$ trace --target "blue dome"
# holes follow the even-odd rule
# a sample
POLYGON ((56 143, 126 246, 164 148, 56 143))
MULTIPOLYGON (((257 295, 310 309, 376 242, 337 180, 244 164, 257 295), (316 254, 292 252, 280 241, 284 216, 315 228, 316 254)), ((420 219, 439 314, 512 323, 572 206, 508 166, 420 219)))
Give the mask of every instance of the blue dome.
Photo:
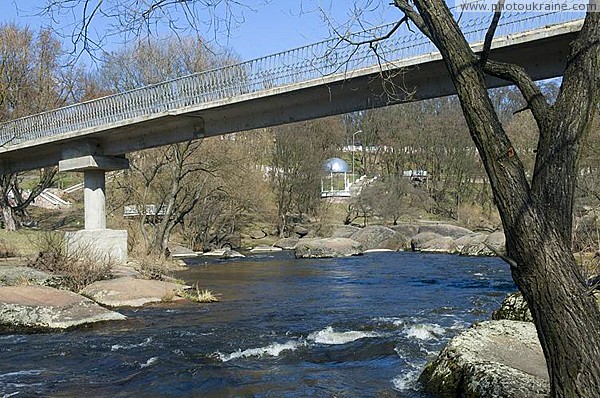
POLYGON ((328 172, 329 173, 345 173, 349 172, 349 167, 347 163, 342 159, 338 158, 331 158, 327 160, 326 160, 323 166, 324 171, 328 172))

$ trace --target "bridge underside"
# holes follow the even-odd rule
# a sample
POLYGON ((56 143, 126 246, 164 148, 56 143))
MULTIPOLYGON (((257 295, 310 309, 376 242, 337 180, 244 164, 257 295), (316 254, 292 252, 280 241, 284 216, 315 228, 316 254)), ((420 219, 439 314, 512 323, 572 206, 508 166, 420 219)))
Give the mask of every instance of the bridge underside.
MULTIPOLYGON (((2 172, 15 172, 57 165, 62 160, 86 155, 119 156, 132 151, 206 137, 306 120, 407 102, 446 96, 455 94, 455 90, 444 65, 438 54, 431 54, 408 65, 382 73, 377 71, 343 80, 339 79, 328 82, 326 77, 316 82, 293 88, 285 87, 232 99, 215 104, 209 104, 203 109, 183 110, 178 114, 166 114, 124 126, 90 132, 83 135, 79 132, 69 135, 42 140, 39 144, 23 143, 0 154, 2 172)), ((535 80, 561 76, 565 67, 570 43, 578 32, 567 32, 563 34, 493 49, 490 59, 523 65, 535 80)), ((506 81, 490 78, 487 83, 490 88, 508 85, 506 81)))

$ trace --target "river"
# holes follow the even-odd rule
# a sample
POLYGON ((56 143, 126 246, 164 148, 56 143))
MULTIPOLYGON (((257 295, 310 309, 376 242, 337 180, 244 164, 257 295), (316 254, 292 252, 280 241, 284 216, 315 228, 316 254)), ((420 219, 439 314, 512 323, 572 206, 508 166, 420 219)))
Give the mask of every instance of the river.
POLYGON ((488 319, 507 292, 515 290, 508 266, 498 259, 415 253, 372 253, 362 256, 339 259, 297 260, 288 252, 271 255, 257 255, 238 260, 190 262, 190 269, 176 275, 188 283, 196 283, 220 295, 221 301, 213 304, 171 303, 119 311, 130 317, 127 321, 103 324, 64 333, 23 335, 0 335, 0 396, 4 398, 37 396, 150 397, 423 397, 415 381, 423 367, 448 340, 475 321, 488 319))

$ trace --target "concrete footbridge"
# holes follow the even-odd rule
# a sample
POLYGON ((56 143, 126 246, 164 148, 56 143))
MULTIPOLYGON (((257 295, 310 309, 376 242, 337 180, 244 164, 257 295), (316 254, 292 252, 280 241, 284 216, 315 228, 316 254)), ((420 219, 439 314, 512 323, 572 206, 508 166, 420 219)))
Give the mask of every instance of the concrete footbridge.
MULTIPOLYGON (((439 53, 425 36, 404 26, 389 38, 369 46, 356 43, 385 35, 394 25, 386 25, 260 58, 207 71, 26 117, 0 125, 0 173, 11 173, 58 165, 60 171, 84 172, 85 230, 94 241, 103 233, 107 234, 107 248, 115 258, 126 248, 121 245, 118 250, 113 247, 124 231, 106 231, 105 210, 105 172, 129 167, 125 154, 133 151, 218 135, 368 109, 399 103, 452 95, 455 91, 439 53)), ((563 74, 570 43, 583 25, 583 14, 559 12, 533 14, 505 13, 498 25, 490 59, 521 64, 536 79, 557 77, 563 74)), ((475 51, 480 50, 492 16, 487 14, 462 15, 460 25, 475 51)), ((509 83, 491 77, 488 82, 491 88, 509 83)))

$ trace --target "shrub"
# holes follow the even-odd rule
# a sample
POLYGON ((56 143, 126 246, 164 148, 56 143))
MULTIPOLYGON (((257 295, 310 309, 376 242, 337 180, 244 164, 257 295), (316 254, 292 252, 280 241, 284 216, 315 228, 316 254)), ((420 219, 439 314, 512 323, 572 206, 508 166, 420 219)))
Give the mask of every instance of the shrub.
POLYGON ((157 256, 147 255, 137 257, 134 267, 145 279, 158 280, 170 280, 172 275, 170 262, 168 260, 159 258, 157 256))
POLYGON ((101 280, 112 278, 112 270, 114 265, 110 259, 102 260, 97 260, 99 258, 91 247, 79 247, 77 250, 67 253, 65 240, 63 233, 53 232, 48 232, 40 236, 36 243, 38 254, 33 260, 29 261, 28 266, 40 270, 62 276, 62 286, 70 290, 77 292, 92 283, 101 280))

